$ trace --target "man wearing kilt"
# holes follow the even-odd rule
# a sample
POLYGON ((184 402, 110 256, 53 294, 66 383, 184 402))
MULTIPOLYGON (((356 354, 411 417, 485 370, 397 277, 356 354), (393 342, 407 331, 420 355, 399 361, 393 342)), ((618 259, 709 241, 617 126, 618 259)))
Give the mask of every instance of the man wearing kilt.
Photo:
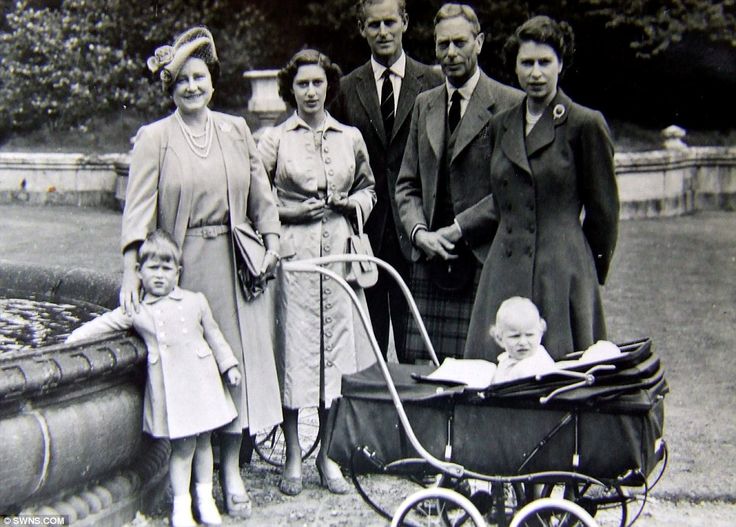
MULTIPOLYGON (((436 351, 440 357, 462 357, 471 312, 482 265, 493 237, 487 226, 490 220, 474 211, 490 209, 482 207, 469 210, 481 200, 490 198, 489 162, 491 153, 487 127, 492 116, 519 103, 523 97, 521 92, 491 79, 478 68, 478 58, 484 39, 477 16, 471 6, 449 3, 442 6, 435 17, 435 41, 436 55, 446 79, 445 84, 418 95, 413 111, 408 140, 396 186, 396 199, 401 221, 412 241, 411 259, 410 286, 436 351)), ((408 322, 406 349, 408 362, 428 358, 426 348, 413 321, 408 322)))

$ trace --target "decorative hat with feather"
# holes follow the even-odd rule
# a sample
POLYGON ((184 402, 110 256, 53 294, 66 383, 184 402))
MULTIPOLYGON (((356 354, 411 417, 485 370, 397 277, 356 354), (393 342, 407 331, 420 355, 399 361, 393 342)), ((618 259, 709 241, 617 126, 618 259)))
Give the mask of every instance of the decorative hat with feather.
POLYGON ((156 49, 154 55, 148 58, 147 66, 152 73, 159 73, 164 91, 168 91, 187 59, 193 56, 201 59, 208 65, 217 63, 218 59, 214 42, 212 35, 206 27, 193 27, 181 34, 175 41, 173 46, 165 45, 156 49))

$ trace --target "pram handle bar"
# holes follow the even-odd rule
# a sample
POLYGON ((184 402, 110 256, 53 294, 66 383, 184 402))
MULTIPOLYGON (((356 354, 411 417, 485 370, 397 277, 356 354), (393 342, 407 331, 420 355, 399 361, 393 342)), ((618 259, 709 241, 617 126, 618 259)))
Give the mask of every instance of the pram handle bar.
POLYGON ((546 396, 540 397, 540 403, 545 404, 558 395, 585 386, 590 386, 594 384, 596 379, 594 373, 600 371, 611 371, 617 368, 613 365, 597 365, 584 372, 579 372, 562 369, 555 370, 549 373, 536 375, 535 378, 538 381, 548 375, 561 375, 582 380, 556 389, 546 396))
MULTIPOLYGON (((454 477, 462 477, 464 470, 463 466, 437 459, 421 445, 411 426, 373 332, 371 324, 351 286, 338 273, 320 266, 327 264, 362 261, 370 261, 388 270, 401 286, 405 295, 409 294, 407 300, 411 299, 408 288, 395 270, 388 264, 377 258, 366 255, 332 255, 332 256, 313 258, 295 261, 282 262, 282 269, 286 272, 316 272, 331 278, 341 287, 345 290, 357 310, 363 325, 368 335, 374 355, 384 377, 394 405, 408 439, 413 448, 432 466, 454 477)), ((429 347, 433 359, 437 365, 437 358, 419 316, 418 320, 422 334, 429 347)), ((412 299, 410 303, 413 314, 418 317, 418 310, 412 299)))

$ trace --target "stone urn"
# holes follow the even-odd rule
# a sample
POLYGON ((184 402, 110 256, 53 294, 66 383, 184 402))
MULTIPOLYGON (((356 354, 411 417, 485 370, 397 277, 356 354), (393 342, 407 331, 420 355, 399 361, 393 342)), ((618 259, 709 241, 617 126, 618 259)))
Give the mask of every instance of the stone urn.
POLYGON ((251 84, 252 94, 249 100, 247 109, 249 113, 256 116, 258 120, 258 128, 254 133, 258 136, 258 131, 268 127, 273 126, 280 115, 287 110, 287 106, 279 95, 277 74, 279 70, 271 69, 269 70, 256 70, 246 71, 243 75, 251 84))

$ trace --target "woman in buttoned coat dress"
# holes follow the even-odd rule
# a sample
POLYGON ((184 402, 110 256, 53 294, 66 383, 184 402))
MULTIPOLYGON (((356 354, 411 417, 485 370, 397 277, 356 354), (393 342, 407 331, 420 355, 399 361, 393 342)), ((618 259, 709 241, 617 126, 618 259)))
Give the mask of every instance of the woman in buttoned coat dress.
POLYGON ((255 142, 244 119, 209 110, 207 106, 211 99, 219 71, 219 64, 211 34, 205 28, 194 28, 181 35, 174 45, 159 48, 148 64, 151 70, 160 74, 164 90, 172 97, 177 108, 174 114, 141 128, 137 135, 132 155, 123 221, 121 243, 124 254, 124 275, 121 290, 121 305, 129 312, 137 307, 140 285, 135 273, 136 249, 149 232, 161 228, 170 232, 183 251, 182 288, 205 294, 216 321, 236 356, 243 380, 239 386, 229 387, 238 415, 220 434, 220 475, 224 488, 226 508, 230 515, 248 516, 251 505, 240 475, 239 454, 244 429, 252 433, 271 428, 282 421, 280 398, 274 355, 273 297, 270 291, 251 302, 246 301, 238 285, 230 226, 250 220, 262 234, 269 250, 262 270, 264 275, 274 272, 278 259, 280 223, 269 181, 257 152, 255 142))
POLYGON ((492 152, 490 176, 493 198, 484 202, 493 208, 498 219, 498 227, 488 256, 484 264, 471 319, 465 357, 495 360, 501 351, 488 332, 502 301, 513 296, 529 297, 537 306, 549 326, 542 343, 553 358, 558 359, 571 352, 584 349, 607 336, 599 285, 604 284, 617 239, 619 202, 613 162, 613 148, 606 122, 600 113, 575 103, 558 88, 557 82, 563 67, 570 63, 573 46, 572 30, 565 22, 558 23, 546 17, 534 17, 520 26, 508 41, 504 51, 515 66, 519 82, 527 95, 521 104, 495 117, 491 129, 492 152))
MULTIPOLYGON (((350 222, 355 220, 355 209, 360 207, 364 221, 375 203, 374 182, 365 144, 359 131, 355 128, 340 124, 327 113, 324 108, 327 92, 339 87, 339 69, 324 55, 314 50, 302 50, 279 73, 280 93, 297 111, 282 124, 265 132, 259 142, 259 151, 275 187, 282 226, 282 243, 285 258, 289 246, 295 260, 344 253, 348 238, 353 232, 350 222)), ((320 421, 325 422, 327 408, 340 393, 342 375, 352 373, 373 364, 374 359, 367 333, 347 293, 331 280, 315 273, 281 273, 278 282, 277 319, 277 360, 282 392, 286 446, 286 462, 280 488, 285 494, 294 495, 301 491, 301 454, 298 444, 298 408, 321 406, 320 421)), ((326 455, 327 446, 324 440, 316 461, 322 480, 332 491, 345 489, 338 468, 326 455)), ((365 309, 365 298, 362 290, 355 290, 365 309)), ((344 264, 335 264, 331 268, 341 274, 344 264)), ((321 438, 327 433, 326 427, 321 425, 321 438)))

